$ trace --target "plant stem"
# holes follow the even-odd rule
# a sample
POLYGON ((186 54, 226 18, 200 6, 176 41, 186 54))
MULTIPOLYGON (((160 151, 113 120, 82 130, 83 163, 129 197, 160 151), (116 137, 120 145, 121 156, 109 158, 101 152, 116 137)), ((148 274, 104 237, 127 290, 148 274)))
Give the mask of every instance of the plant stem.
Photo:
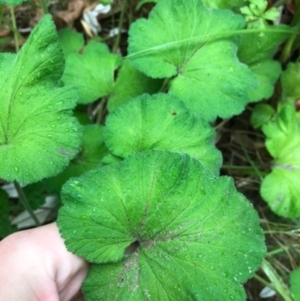
POLYGON ((170 79, 171 78, 165 78, 159 91, 160 92, 166 93, 167 92, 170 79))
POLYGON ((40 2, 42 9, 45 15, 46 13, 47 15, 48 11, 47 2, 46 4, 47 0, 40 0, 40 2))
POLYGON ((13 5, 9 6, 10 10, 10 12, 12 20, 12 28, 14 36, 15 44, 15 48, 17 53, 19 50, 18 33, 17 29, 15 16, 14 11, 13 5))
POLYGON ((22 188, 17 181, 14 181, 14 185, 18 193, 19 197, 20 200, 25 209, 26 209, 34 221, 37 227, 41 225, 39 221, 34 212, 30 206, 30 205, 22 188))
POLYGON ((293 301, 289 294, 288 290, 285 285, 281 278, 271 264, 265 258, 262 263, 261 268, 270 280, 272 282, 272 286, 282 297, 285 301, 293 301))
POLYGON ((273 7, 279 7, 287 3, 289 0, 278 0, 278 1, 274 3, 273 7))
POLYGON ((117 49, 118 49, 122 32, 122 29, 124 20, 125 12, 127 4, 127 1, 123 1, 123 4, 119 21, 118 29, 118 33, 114 44, 113 47, 112 51, 113 53, 117 53, 117 49))
POLYGON ((256 274, 255 273, 254 278, 262 284, 268 287, 273 288, 272 284, 268 282, 261 277, 256 274))

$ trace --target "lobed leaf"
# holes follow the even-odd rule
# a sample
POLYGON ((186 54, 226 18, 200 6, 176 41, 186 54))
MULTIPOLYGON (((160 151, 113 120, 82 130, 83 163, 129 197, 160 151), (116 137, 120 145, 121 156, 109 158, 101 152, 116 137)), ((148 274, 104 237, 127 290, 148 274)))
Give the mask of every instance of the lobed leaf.
POLYGON ((294 217, 300 217, 300 204, 299 200, 300 194, 299 184, 300 168, 300 122, 296 115, 295 109, 293 105, 284 105, 274 119, 265 124, 262 129, 266 136, 266 147, 275 160, 272 168, 272 172, 264 178, 260 189, 261 195, 275 213, 281 216, 293 218, 294 217))
POLYGON ((137 69, 154 78, 170 78, 170 92, 183 100, 188 108, 202 115, 206 119, 212 122, 217 116, 227 118, 241 112, 248 100, 248 90, 257 86, 254 76, 247 66, 239 62, 236 56, 236 46, 232 37, 236 30, 243 28, 245 19, 227 10, 212 10, 203 6, 201 0, 186 1, 182 0, 165 0, 158 3, 151 12, 148 20, 141 19, 132 24, 129 33, 129 58, 137 69))
POLYGON ((128 59, 125 59, 119 72, 114 86, 109 98, 108 104, 107 106, 109 111, 110 111, 126 102, 132 98, 145 93, 149 93, 150 94, 158 92, 162 84, 161 80, 154 79, 147 76, 141 72, 136 69, 128 59))
POLYGON ((186 153, 200 161, 203 166, 218 176, 222 161, 220 153, 213 144, 214 131, 206 121, 192 113, 186 108, 183 102, 174 96, 166 94, 156 94, 151 96, 147 95, 140 96, 116 109, 107 117, 105 131, 105 142, 112 154, 119 157, 125 157, 136 152, 148 150, 164 150, 182 153, 186 153))
POLYGON ((109 95, 111 93, 114 83, 114 73, 121 63, 121 58, 117 55, 110 53, 106 45, 92 41, 83 49, 83 53, 71 53, 66 58, 66 65, 62 80, 64 84, 76 86, 79 90, 79 103, 86 104, 95 101, 101 97, 109 95))
POLYGON ((84 285, 85 296, 89 300, 205 300, 222 300, 224 294, 234 300, 245 300, 245 294, 241 284, 254 274, 265 253, 264 240, 257 214, 250 203, 235 190, 232 180, 226 177, 215 178, 196 160, 185 154, 157 151, 148 151, 127 157, 123 162, 111 164, 86 173, 79 178, 71 180, 64 185, 62 195, 64 205, 59 211, 58 224, 62 235, 69 250, 91 262, 95 263, 84 285))
POLYGON ((280 79, 282 87, 282 91, 283 99, 286 101, 292 100, 290 101, 294 102, 300 99, 300 89, 299 85, 300 79, 300 63, 289 63, 286 69, 282 74, 280 79))
POLYGON ((85 172, 97 166, 101 163, 101 159, 107 154, 108 154, 108 150, 105 145, 104 142, 103 127, 94 123, 93 125, 88 125, 83 127, 83 132, 82 141, 80 146, 80 150, 77 155, 69 164, 63 171, 56 176, 45 180, 46 186, 50 191, 54 191, 60 193, 61 188, 64 183, 70 178, 79 176, 85 172))
POLYGON ((259 101, 271 97, 274 91, 274 86, 281 73, 281 67, 279 62, 272 60, 279 46, 290 35, 283 30, 287 30, 290 27, 283 25, 272 26, 272 30, 262 30, 256 33, 246 33, 242 36, 238 51, 238 56, 241 61, 242 62, 248 65, 255 75, 258 81, 258 87, 251 89, 249 93, 250 101, 259 101))
POLYGON ((251 120, 250 121, 253 127, 256 129, 261 127, 265 124, 271 120, 271 118, 275 113, 275 111, 273 107, 267 104, 259 104, 255 106, 251 116, 251 120))
POLYGON ((0 92, 0 109, 1 113, 0 120, 0 177, 8 181, 16 180, 24 184, 34 182, 46 177, 52 176, 61 171, 76 154, 80 143, 80 128, 77 120, 69 115, 76 103, 77 97, 77 91, 71 87, 58 88, 58 82, 63 72, 64 64, 63 53, 58 43, 55 27, 50 15, 45 15, 31 34, 26 43, 17 55, 5 54, 0 56, 0 65, 2 71, 0 75, 0 84, 2 88, 0 92))
POLYGON ((58 32, 58 40, 60 44, 61 45, 65 56, 67 56, 72 53, 78 53, 84 46, 84 39, 83 35, 77 32, 72 31, 70 28, 64 28, 58 32))

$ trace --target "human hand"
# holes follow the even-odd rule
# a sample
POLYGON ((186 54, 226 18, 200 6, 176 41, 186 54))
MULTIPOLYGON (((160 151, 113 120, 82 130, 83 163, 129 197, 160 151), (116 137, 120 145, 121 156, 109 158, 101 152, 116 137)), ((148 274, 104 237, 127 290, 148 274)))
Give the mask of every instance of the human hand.
POLYGON ((0 301, 80 301, 84 300, 81 293, 81 285, 88 271, 88 264, 82 259, 67 251, 62 238, 61 238, 55 223, 34 229, 18 232, 9 236, 0 242, 0 301))

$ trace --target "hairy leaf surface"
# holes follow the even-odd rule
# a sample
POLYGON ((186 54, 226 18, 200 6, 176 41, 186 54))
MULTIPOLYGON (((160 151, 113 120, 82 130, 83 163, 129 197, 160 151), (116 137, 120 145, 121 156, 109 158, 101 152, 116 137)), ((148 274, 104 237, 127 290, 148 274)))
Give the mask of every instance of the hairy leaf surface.
POLYGON ((1 89, 0 98, 0 177, 8 181, 16 180, 22 183, 28 183, 37 181, 45 177, 53 176, 62 170, 74 156, 77 152, 80 141, 80 129, 77 120, 69 115, 75 105, 77 98, 77 91, 71 87, 57 88, 58 82, 62 74, 64 66, 63 53, 57 41, 56 31, 50 15, 46 15, 32 32, 26 43, 17 55, 7 54, 0 56, 0 65, 1 69, 0 80, 1 89))
POLYGON ((60 209, 58 223, 62 235, 69 250, 91 262, 96 263, 84 286, 87 300, 162 300, 221 300, 224 293, 236 300, 244 300, 245 296, 241 284, 249 278, 259 266, 265 253, 264 240, 257 214, 250 203, 235 190, 232 180, 226 177, 213 178, 199 162, 185 154, 157 151, 148 151, 127 157, 123 162, 113 164, 88 172, 76 179, 72 179, 64 185, 62 195, 64 206, 60 209))
POLYGON ((111 113, 106 120, 105 135, 105 141, 107 146, 114 155, 121 157, 125 157, 133 153, 151 149, 158 150, 165 150, 182 153, 186 153, 197 159, 209 170, 214 174, 219 174, 219 170, 221 165, 221 154, 213 144, 214 131, 207 122, 187 109, 183 102, 174 96, 166 94, 156 94, 151 96, 147 95, 143 95, 118 108, 111 113))
POLYGON ((245 19, 227 10, 212 10, 203 6, 201 0, 166 0, 158 3, 151 12, 148 20, 141 19, 132 24, 129 34, 129 58, 137 68, 149 76, 156 78, 171 78, 169 92, 177 96, 183 100, 188 108, 200 114, 207 120, 213 120, 218 116, 226 118, 239 113, 243 110, 248 100, 248 90, 257 86, 254 76, 247 66, 239 62, 236 56, 236 46, 230 34, 235 30, 243 28, 245 19))

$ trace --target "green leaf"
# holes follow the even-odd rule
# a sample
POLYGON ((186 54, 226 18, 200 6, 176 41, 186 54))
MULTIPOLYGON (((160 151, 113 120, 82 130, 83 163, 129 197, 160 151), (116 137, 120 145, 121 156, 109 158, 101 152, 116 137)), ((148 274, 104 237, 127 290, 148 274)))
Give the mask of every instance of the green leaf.
POLYGON ((262 183, 260 191, 263 198, 269 205, 272 210, 278 215, 292 218, 300 216, 300 190, 299 186, 300 168, 300 122, 297 118, 294 106, 290 105, 284 105, 275 118, 262 127, 266 137, 266 147, 274 159, 274 164, 271 173, 265 177, 262 183))
POLYGON ((9 205, 9 198, 8 194, 4 190, 0 188, 0 239, 1 239, 16 231, 15 227, 14 227, 10 224, 9 217, 10 210, 9 205))
POLYGON ((241 8, 240 10, 242 14, 244 14, 248 24, 247 24, 249 28, 264 28, 268 26, 267 22, 265 21, 274 21, 278 18, 280 14, 278 9, 274 7, 268 9, 268 1, 264 0, 249 0, 249 5, 241 8))
POLYGON ((255 75, 258 81, 258 87, 249 90, 250 101, 259 101, 271 97, 274 91, 274 86, 280 75, 281 71, 281 67, 278 62, 273 60, 273 58, 279 46, 289 35, 288 33, 283 31, 288 29, 288 26, 281 25, 279 26, 272 26, 272 30, 266 31, 263 30, 257 33, 247 33, 242 36, 238 51, 238 56, 240 61, 248 65, 255 75))
POLYGON ((142 5, 149 3, 156 3, 160 1, 161 0, 140 0, 137 5, 136 8, 136 10, 140 9, 142 5))
POLYGON ((186 153, 197 159, 209 170, 214 174, 219 174, 219 170, 221 165, 221 154, 213 145, 214 132, 210 125, 204 120, 187 109, 180 99, 174 96, 166 94, 156 94, 151 96, 147 95, 143 95, 116 109, 107 117, 105 132, 105 143, 113 154, 120 157, 125 157, 133 153, 151 149, 156 150, 165 150, 182 153, 186 153))
POLYGON ((268 204, 274 213, 281 216, 291 218, 300 217, 300 204, 299 199, 300 193, 299 182, 300 170, 293 170, 294 167, 290 166, 284 166, 277 168, 273 168, 272 172, 264 178, 261 185, 260 192, 263 198, 268 204))
POLYGON ((35 183, 27 185, 23 188, 23 190, 25 194, 31 208, 31 209, 35 210, 37 209, 45 203, 46 196, 50 194, 49 193, 50 191, 45 187, 44 182, 40 182, 42 181, 35 183))
POLYGON ((114 73, 120 64, 122 59, 117 55, 110 53, 106 45, 92 41, 83 49, 83 54, 77 53, 72 53, 67 56, 66 61, 66 67, 62 79, 63 83, 76 86, 79 90, 79 103, 87 104, 111 93, 114 83, 114 73))
POLYGON ((290 100, 294 102, 299 99, 300 99, 300 84, 299 86, 300 78, 300 63, 289 63, 285 71, 282 73, 281 78, 282 91, 283 99, 286 100, 290 100))
POLYGON ((257 214, 250 203, 234 188, 233 182, 229 177, 213 178, 200 163, 187 155, 160 151, 149 151, 127 157, 123 162, 108 165, 86 173, 79 178, 70 180, 63 188, 62 196, 64 204, 59 213, 58 224, 62 235, 69 250, 93 263, 98 263, 92 269, 84 286, 87 300, 130 300, 137 301, 150 299, 157 300, 223 300, 224 294, 234 300, 245 300, 245 294, 241 284, 251 277, 259 266, 265 253, 264 239, 257 214))
POLYGON ((281 71, 281 66, 279 62, 270 60, 266 60, 256 64, 250 67, 253 72, 256 76, 258 83, 258 88, 254 89, 250 89, 249 96, 251 102, 255 102, 270 98, 273 94, 275 85, 280 75, 281 71))
POLYGON ((62 186, 70 177, 74 177, 79 176, 83 173, 95 167, 100 164, 101 160, 104 156, 108 154, 108 151, 104 143, 103 131, 103 127, 98 125, 86 125, 84 129, 80 150, 78 154, 62 172, 56 176, 45 180, 46 186, 50 191, 60 192, 62 186))
POLYGON ((0 5, 4 4, 11 5, 18 5, 22 3, 28 1, 26 0, 0 0, 0 5))
POLYGON ((300 285, 299 287, 300 279, 300 268, 296 268, 298 269, 293 270, 290 275, 290 290, 294 299, 294 301, 300 301, 300 285))
POLYGON ((227 118, 241 112, 248 100, 248 90, 256 86, 255 78, 247 66, 239 62, 236 56, 236 46, 229 34, 244 27, 244 19, 228 10, 212 10, 203 6, 201 0, 165 0, 158 3, 151 12, 148 20, 141 19, 132 24, 129 33, 129 58, 137 69, 154 78, 170 78, 170 92, 183 100, 188 108, 202 115, 206 119, 212 122, 217 116, 227 118))
POLYGON ((64 52, 64 55, 67 56, 72 53, 74 53, 78 52, 83 48, 84 44, 84 39, 83 35, 77 32, 72 31, 70 28, 64 28, 58 32, 58 40, 64 52))
POLYGON ((270 105, 264 104, 259 104, 257 105, 256 105, 252 113, 250 123, 251 121, 252 126, 256 129, 261 127, 269 121, 270 121, 271 117, 275 114, 275 110, 270 105))
POLYGON ((246 1, 244 0, 203 0, 203 2, 205 6, 217 9, 231 9, 240 7, 244 5, 246 1))
POLYGON ((76 119, 70 116, 71 110, 75 105, 77 98, 76 90, 71 87, 58 88, 58 82, 62 74, 64 66, 63 53, 58 43, 55 27, 50 15, 45 15, 31 34, 26 43, 17 55, 0 55, 0 62, 1 67, 0 82, 1 88, 0 95, 0 160, 1 164, 0 177, 8 181, 16 180, 25 184, 37 181, 43 178, 52 176, 60 172, 76 154, 80 143, 80 128, 76 119))
POLYGON ((152 94, 153 93, 158 92, 162 84, 162 80, 156 80, 148 77, 144 74, 137 70, 128 59, 125 59, 120 70, 116 81, 110 96, 108 103, 108 110, 111 111, 115 108, 126 102, 130 99, 139 95, 146 93, 152 94))

